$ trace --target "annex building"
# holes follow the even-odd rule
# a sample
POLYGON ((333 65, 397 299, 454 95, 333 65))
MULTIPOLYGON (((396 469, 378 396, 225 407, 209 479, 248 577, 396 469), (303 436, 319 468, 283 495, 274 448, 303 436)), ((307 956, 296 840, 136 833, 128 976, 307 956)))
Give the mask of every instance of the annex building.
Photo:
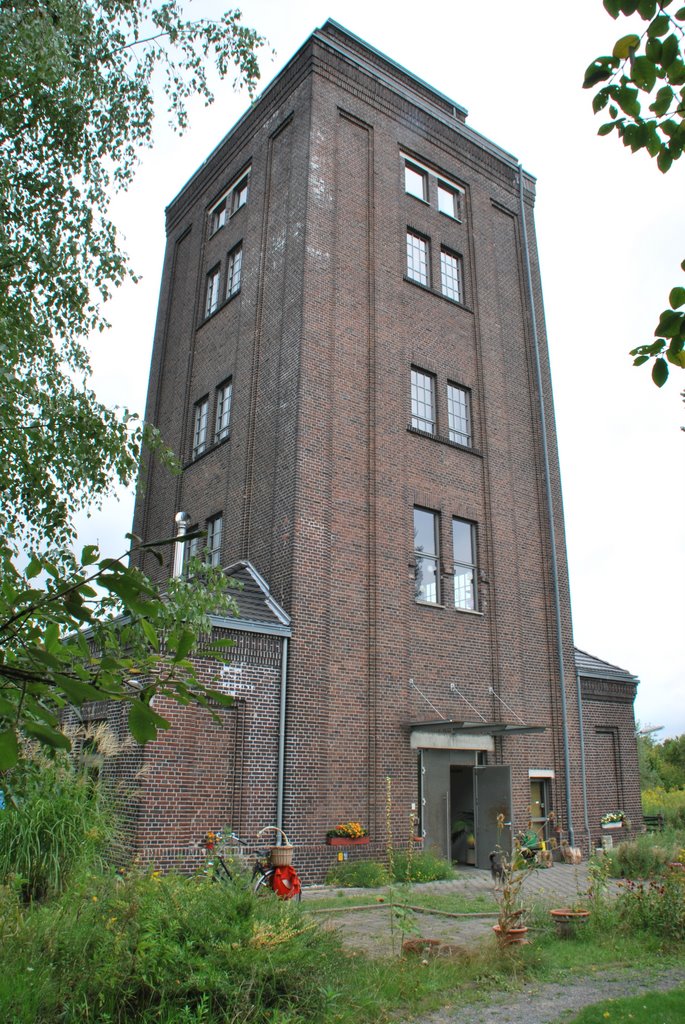
POLYGON ((641 823, 633 702, 636 678, 574 648, 554 416, 533 215, 535 183, 515 158, 468 126, 465 110, 331 20, 310 37, 167 208, 167 244, 146 414, 183 461, 180 477, 152 463, 133 529, 147 541, 198 526, 206 530, 205 557, 240 580, 239 619, 215 619, 215 629, 237 641, 229 664, 201 661, 202 672, 236 699, 220 727, 199 709, 161 706, 174 728, 128 760, 145 765, 129 815, 130 843, 138 854, 161 864, 192 864, 205 831, 229 825, 249 839, 264 825, 280 824, 294 843, 305 881, 317 880, 336 857, 324 835, 340 821, 360 820, 372 841, 354 856, 383 855, 388 781, 395 845, 407 842, 412 812, 425 845, 486 867, 502 814, 506 833, 543 823, 551 810, 564 837, 586 849, 599 840, 601 814, 619 808, 641 823), (463 833, 475 837, 475 854, 469 854, 463 833))

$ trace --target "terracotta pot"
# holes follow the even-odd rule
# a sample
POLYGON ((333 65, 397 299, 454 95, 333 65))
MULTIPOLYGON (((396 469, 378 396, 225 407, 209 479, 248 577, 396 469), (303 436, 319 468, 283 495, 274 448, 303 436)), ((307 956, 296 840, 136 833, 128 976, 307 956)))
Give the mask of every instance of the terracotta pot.
POLYGON ((515 927, 502 931, 499 925, 494 925, 492 928, 496 935, 499 944, 503 946, 512 945, 527 944, 529 940, 526 937, 528 930, 526 926, 515 927))
POLYGON ((550 914, 557 928, 557 932, 560 937, 569 937, 575 934, 577 927, 587 921, 590 915, 590 911, 581 909, 577 910, 569 908, 550 909, 550 914))
POLYGON ((370 843, 370 837, 369 836, 355 838, 347 837, 326 837, 326 844, 333 846, 365 845, 370 843))

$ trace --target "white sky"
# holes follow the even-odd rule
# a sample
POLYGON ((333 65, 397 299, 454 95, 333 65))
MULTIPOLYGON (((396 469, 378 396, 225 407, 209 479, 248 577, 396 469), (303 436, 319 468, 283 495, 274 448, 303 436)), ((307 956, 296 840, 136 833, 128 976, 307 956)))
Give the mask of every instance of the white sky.
MULTIPOLYGON (((633 369, 627 350, 649 340, 672 286, 685 283, 679 263, 685 257, 684 160, 663 177, 645 153, 631 155, 614 136, 600 140, 589 94, 580 88, 585 67, 628 30, 605 14, 600 0, 576 0, 571 10, 545 0, 450 1, 420 9, 415 3, 360 0, 244 0, 243 21, 266 35, 277 56, 262 57, 262 80, 265 86, 313 31, 331 17, 469 110, 468 124, 514 154, 538 180, 536 220, 556 404, 576 645, 641 677, 635 713, 642 724, 665 726, 656 739, 685 732, 685 683, 683 665, 685 546, 683 539, 685 411, 678 394, 685 386, 685 374, 677 371, 660 391, 651 383, 647 369, 633 369)), ((112 331, 93 340, 94 386, 103 400, 143 412, 165 240, 164 208, 247 107, 248 98, 221 84, 214 107, 192 106, 189 133, 179 139, 160 122, 155 150, 144 155, 132 190, 114 201, 113 214, 141 283, 124 287, 107 309, 112 331)), ((132 516, 133 497, 125 495, 82 524, 82 541, 99 541, 108 554, 120 553, 132 516)), ((199 0, 190 11, 217 16, 223 6, 216 0, 199 0)))

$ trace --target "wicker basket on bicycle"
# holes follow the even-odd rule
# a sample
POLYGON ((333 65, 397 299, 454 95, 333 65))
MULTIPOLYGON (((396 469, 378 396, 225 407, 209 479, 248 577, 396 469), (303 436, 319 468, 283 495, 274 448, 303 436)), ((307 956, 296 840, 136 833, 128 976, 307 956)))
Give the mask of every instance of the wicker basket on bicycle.
POLYGON ((293 861, 293 846, 289 844, 283 844, 270 847, 270 864, 275 867, 291 866, 293 861))

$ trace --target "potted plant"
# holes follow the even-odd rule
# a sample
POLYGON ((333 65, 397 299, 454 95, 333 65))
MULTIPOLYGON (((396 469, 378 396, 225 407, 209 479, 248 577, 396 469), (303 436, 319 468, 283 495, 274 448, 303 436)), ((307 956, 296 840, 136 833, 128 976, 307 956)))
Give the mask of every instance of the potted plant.
POLYGON ((326 833, 326 843, 333 846, 346 845, 362 845, 370 843, 370 838, 367 830, 357 821, 349 821, 338 825, 326 833))
POLYGON ((511 858, 498 849, 499 859, 502 865, 501 888, 497 894, 498 906, 498 923, 492 927, 500 946, 526 944, 528 928, 522 923, 526 911, 522 902, 522 887, 530 871, 534 869, 534 862, 524 859, 517 848, 511 858))
POLYGON ((601 818, 601 825, 603 829, 608 830, 618 829, 622 828, 627 819, 625 813, 621 810, 615 810, 617 811, 606 812, 601 818))
POLYGON ((573 936, 576 932, 577 928, 587 921, 590 915, 590 910, 573 904, 572 906, 555 909, 551 909, 549 912, 556 926, 558 935, 565 938, 573 936))

